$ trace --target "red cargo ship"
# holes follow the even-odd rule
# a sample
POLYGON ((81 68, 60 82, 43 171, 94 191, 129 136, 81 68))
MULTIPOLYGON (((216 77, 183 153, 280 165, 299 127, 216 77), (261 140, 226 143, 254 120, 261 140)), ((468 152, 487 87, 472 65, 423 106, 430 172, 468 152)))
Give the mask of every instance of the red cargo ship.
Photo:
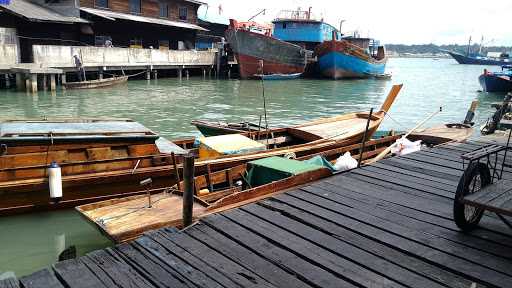
POLYGON ((241 79, 259 78, 263 75, 278 74, 288 74, 303 73, 306 65, 306 50, 297 45, 282 41, 271 36, 271 28, 267 27, 251 22, 238 23, 237 21, 231 19, 229 28, 226 32, 226 38, 229 43, 239 65, 240 75, 241 79), (260 64, 263 60, 263 65, 260 64))

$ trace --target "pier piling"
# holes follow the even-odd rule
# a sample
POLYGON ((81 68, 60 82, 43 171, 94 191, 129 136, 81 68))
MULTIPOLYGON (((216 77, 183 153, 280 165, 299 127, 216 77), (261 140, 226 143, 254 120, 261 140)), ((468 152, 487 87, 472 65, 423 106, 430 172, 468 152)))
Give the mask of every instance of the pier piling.
POLYGON ((145 76, 146 74, 146 80, 150 80, 151 78, 151 73, 150 75, 151 72, 149 68, 146 70, 145 76))
POLYGON ((24 75, 21 73, 17 73, 15 74, 16 80, 16 87, 18 91, 23 91, 25 87, 24 88, 25 82, 24 84, 25 80, 24 75))
POLYGON ((30 74, 30 78, 29 76, 30 82, 30 86, 29 88, 31 93, 37 93, 38 89, 38 79, 37 74, 30 74))
POLYGON ((56 76, 55 74, 51 74, 50 77, 50 89, 51 91, 55 91, 56 89, 56 76))
POLYGON ((183 227, 186 227, 192 224, 192 218, 194 195, 194 157, 191 155, 184 156, 183 169, 184 188, 182 217, 183 221, 183 227))
POLYGON ((157 70, 153 70, 153 76, 154 80, 157 80, 158 78, 158 71, 157 70))
POLYGON ((182 77, 182 69, 178 69, 178 77, 181 81, 182 77))

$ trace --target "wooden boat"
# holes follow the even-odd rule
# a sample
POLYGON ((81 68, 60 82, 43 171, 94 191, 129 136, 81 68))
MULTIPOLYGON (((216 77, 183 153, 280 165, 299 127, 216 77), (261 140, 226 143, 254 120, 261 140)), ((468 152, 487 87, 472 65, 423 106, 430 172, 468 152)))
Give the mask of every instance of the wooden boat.
POLYGON ((284 74, 280 73, 282 74, 259 74, 255 75, 256 80, 257 79, 266 80, 291 80, 300 78, 303 73, 298 73, 284 74))
POLYGON ((162 138, 157 134, 138 123, 128 119, 60 119, 56 120, 11 120, 0 123, 0 215, 42 210, 72 207, 81 204, 98 201, 111 197, 132 195, 140 190, 139 181, 148 177, 154 178, 154 187, 165 187, 178 181, 170 178, 168 166, 187 151, 162 138), (61 167, 63 191, 63 198, 57 203, 52 203, 49 193, 48 167, 53 160, 61 167), (172 157, 173 152, 176 156, 172 157))
MULTIPOLYGON (((287 128, 276 128, 266 131, 264 127, 249 122, 229 123, 215 121, 195 120, 191 122, 203 135, 208 136, 242 133, 249 135, 258 135, 258 140, 261 135, 276 134, 283 134, 284 131, 296 137, 311 141, 322 139, 347 139, 355 135, 348 130, 364 132, 366 121, 368 117, 367 113, 361 113, 353 113, 317 120, 300 125, 287 128), (314 137, 307 130, 318 130, 313 133, 321 133, 314 137), (338 137, 332 137, 335 133, 339 133, 338 137)), ((385 114, 389 109, 394 101, 400 90, 403 85, 394 85, 385 102, 382 106, 380 110, 372 115, 372 121, 370 126, 370 130, 375 131, 383 120, 385 114)), ((361 133, 355 133, 361 135, 361 133)))
POLYGON ((461 142, 468 139, 472 135, 473 131, 473 127, 471 125, 458 123, 452 124, 445 124, 427 128, 417 130, 411 134, 408 138, 413 141, 418 140, 422 140, 427 142, 433 145, 436 145, 448 142, 461 142))
MULTIPOLYGON (((146 231, 170 226, 181 227, 182 223, 182 192, 177 189, 184 186, 182 181, 179 186, 163 189, 157 189, 151 197, 152 208, 149 208, 149 199, 147 195, 142 195, 104 201, 80 206, 75 209, 89 222, 93 224, 103 233, 116 242, 125 242, 136 238, 146 231)), ((252 162, 223 170, 209 173, 195 177, 194 182, 195 191, 194 220, 212 213, 226 210, 259 200, 293 187, 305 184, 332 175, 332 171, 325 167, 314 164, 305 164, 296 169, 285 168, 288 169, 275 174, 289 173, 289 176, 258 185, 250 185, 251 180, 247 180, 248 165, 256 165, 252 162)), ((317 156, 321 156, 328 161, 332 162, 346 152, 350 152, 355 158, 359 158, 360 144, 355 144, 349 146, 333 149, 299 158, 296 160, 306 160, 317 156)), ((368 141, 362 159, 368 159, 375 156, 401 136, 396 135, 368 141)), ((278 165, 281 166, 291 166, 300 161, 281 159, 280 161, 291 161, 291 165, 278 165)), ((272 161, 274 157, 262 159, 257 161, 272 161)), ((257 176, 252 179, 263 181, 257 176)))
POLYGON ((90 89, 107 87, 116 85, 124 83, 126 83, 129 77, 130 76, 114 76, 116 77, 100 79, 84 81, 80 82, 71 82, 63 83, 64 88, 67 89, 90 89))

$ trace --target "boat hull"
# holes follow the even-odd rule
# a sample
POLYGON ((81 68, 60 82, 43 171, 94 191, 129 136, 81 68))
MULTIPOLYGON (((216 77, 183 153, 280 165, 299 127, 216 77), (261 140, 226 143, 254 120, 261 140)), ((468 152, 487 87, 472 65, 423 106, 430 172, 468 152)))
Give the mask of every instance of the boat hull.
POLYGON ((446 52, 460 64, 479 65, 495 65, 497 66, 510 65, 512 62, 503 60, 483 59, 478 58, 470 57, 457 53, 451 52, 446 52))
POLYGON ((119 76, 121 77, 117 77, 102 79, 94 80, 78 82, 72 82, 64 83, 63 86, 66 89, 91 89, 108 87, 121 84, 127 82, 128 78, 128 76, 119 76))
POLYGON ((479 76, 479 82, 484 92, 507 92, 512 91, 512 79, 507 80, 507 79, 503 78, 507 76, 501 76, 501 77, 491 74, 483 74, 479 76))
POLYGON ((288 74, 303 73, 305 68, 306 63, 305 50, 299 46, 276 39, 272 37, 259 34, 243 30, 230 28, 226 32, 226 38, 231 47, 239 65, 240 78, 245 79, 257 78, 257 74, 288 74), (261 61, 263 61, 263 69, 261 69, 261 61))
POLYGON ((385 69, 387 58, 385 57, 382 59, 378 60, 366 54, 363 49, 344 41, 328 41, 318 46, 315 53, 318 57, 318 63, 317 63, 319 70, 322 75, 333 79, 350 78, 363 78, 378 77, 385 74, 385 69))

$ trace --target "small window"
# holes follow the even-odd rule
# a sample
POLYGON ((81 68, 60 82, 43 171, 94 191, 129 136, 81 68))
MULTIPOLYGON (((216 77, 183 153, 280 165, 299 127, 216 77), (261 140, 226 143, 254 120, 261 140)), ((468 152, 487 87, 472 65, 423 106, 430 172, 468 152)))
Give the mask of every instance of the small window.
POLYGON ((141 0, 129 0, 130 12, 134 14, 141 14, 141 0))
POLYGON ((95 0, 95 7, 102 8, 109 8, 108 1, 109 0, 95 0))
POLYGON ((169 12, 168 14, 169 8, 168 10, 169 6, 168 3, 164 2, 160 2, 159 5, 160 5, 160 9, 159 16, 163 18, 168 18, 169 16, 169 12))
POLYGON ((182 20, 187 20, 187 17, 188 11, 187 7, 180 7, 179 10, 179 19, 182 20))

